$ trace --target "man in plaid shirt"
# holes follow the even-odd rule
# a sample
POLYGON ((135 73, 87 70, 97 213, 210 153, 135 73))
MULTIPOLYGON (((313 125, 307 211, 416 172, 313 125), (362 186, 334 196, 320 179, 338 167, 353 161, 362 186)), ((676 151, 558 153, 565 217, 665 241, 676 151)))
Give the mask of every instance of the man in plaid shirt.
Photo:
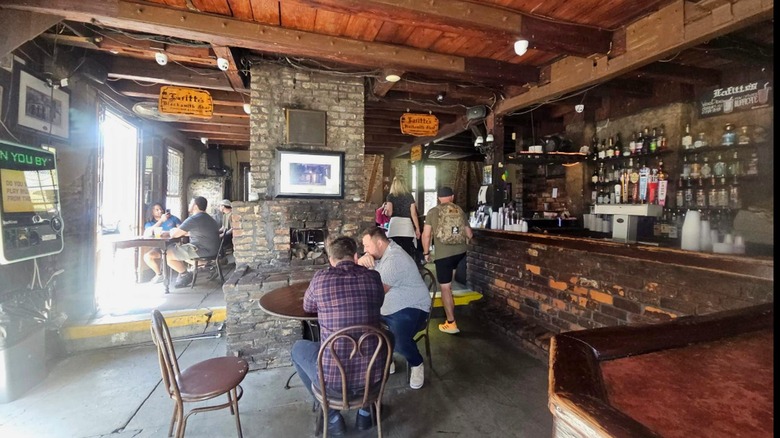
MULTIPOLYGON (((380 328, 380 311, 384 298, 384 290, 379 273, 357 265, 357 245, 354 239, 342 236, 335 239, 328 244, 327 250, 331 266, 316 273, 305 293, 303 307, 308 312, 317 313, 321 339, 323 343, 334 331, 353 325, 369 325, 380 328)), ((300 340, 295 343, 291 352, 292 361, 304 386, 311 392, 312 381, 319 386, 316 361, 320 343, 306 340, 300 340)), ((336 350, 345 368, 348 389, 356 394, 362 391, 371 355, 358 355, 352 359, 346 359, 352 347, 345 342, 337 341, 336 350)), ((323 358, 323 371, 328 393, 333 390, 340 394, 341 376, 333 358, 327 352, 323 358)), ((329 413, 329 432, 340 434, 346 429, 343 417, 338 411, 331 409, 329 413)), ((356 423, 360 429, 371 428, 371 423, 368 411, 360 409, 356 423)), ((371 382, 381 382, 384 367, 374 366, 371 382)), ((376 341, 366 343, 364 352, 376 349, 376 341)), ((385 356, 376 358, 380 365, 385 361, 385 356)))

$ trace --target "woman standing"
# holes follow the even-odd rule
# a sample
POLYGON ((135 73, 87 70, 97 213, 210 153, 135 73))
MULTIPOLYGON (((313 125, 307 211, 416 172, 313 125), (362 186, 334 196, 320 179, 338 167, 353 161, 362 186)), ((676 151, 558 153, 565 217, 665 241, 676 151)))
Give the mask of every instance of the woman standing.
MULTIPOLYGON (((164 211, 162 204, 158 203, 154 203, 150 207, 147 217, 147 221, 144 225, 144 236, 149 237, 153 236, 155 227, 162 230, 160 231, 166 232, 175 227, 181 224, 181 220, 177 217, 170 214, 168 210, 164 211)), ((163 280, 159 263, 161 256, 161 251, 155 248, 144 253, 143 258, 144 262, 155 272, 155 276, 150 281, 150 283, 161 283, 163 280)))
POLYGON ((416 242, 420 237, 421 233, 417 214, 417 210, 414 198, 407 188, 403 176, 396 176, 393 180, 385 206, 385 214, 390 217, 387 236, 399 245, 416 261, 416 242))

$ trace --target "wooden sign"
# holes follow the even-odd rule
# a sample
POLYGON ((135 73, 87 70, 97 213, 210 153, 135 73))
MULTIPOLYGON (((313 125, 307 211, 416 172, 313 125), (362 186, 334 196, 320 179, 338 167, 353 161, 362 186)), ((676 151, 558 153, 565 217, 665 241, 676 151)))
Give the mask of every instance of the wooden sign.
POLYGON ((731 113, 731 112, 748 110, 772 106, 772 80, 762 80, 737 85, 709 90, 701 95, 698 100, 698 107, 699 113, 701 118, 731 113))
POLYGON ((400 121, 401 132, 406 135, 421 136, 435 136, 438 132, 439 122, 437 117, 432 115, 420 114, 406 113, 401 116, 400 121))
POLYGON ((194 117, 210 119, 213 114, 213 105, 212 98, 209 92, 204 90, 173 86, 163 86, 160 90, 158 108, 160 113, 169 114, 184 115, 194 117))
POLYGON ((413 145, 410 151, 410 160, 413 162, 420 161, 422 158, 422 149, 423 149, 422 145, 413 145))

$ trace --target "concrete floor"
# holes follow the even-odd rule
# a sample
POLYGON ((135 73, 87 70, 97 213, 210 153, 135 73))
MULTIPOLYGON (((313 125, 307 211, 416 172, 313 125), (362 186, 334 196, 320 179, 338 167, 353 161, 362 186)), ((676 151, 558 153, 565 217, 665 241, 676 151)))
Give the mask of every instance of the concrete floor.
MULTIPOLYGON (((405 382, 405 364, 396 357, 398 372, 390 377, 383 401, 383 432, 386 437, 427 437, 431 436, 484 437, 546 437, 552 432, 552 419, 547 407, 547 367, 497 335, 486 331, 459 309, 459 325, 463 332, 455 336, 432 331, 432 352, 435 369, 426 368, 426 384, 421 390, 411 390, 405 382)), ((165 437, 173 405, 160 386, 160 376, 154 346, 145 345, 89 351, 68 357, 55 366, 45 380, 18 400, 0 405, 0 429, 2 437, 57 437, 80 438, 105 437, 165 437)), ((249 373, 242 385, 245 392, 240 404, 244 437, 304 437, 313 435, 315 416, 309 396, 298 379, 294 377, 292 390, 283 389, 284 382, 293 370, 291 366, 249 373)), ((235 437, 235 425, 227 409, 193 415, 188 422, 187 437, 235 437)), ((225 341, 221 338, 175 343, 182 368, 197 361, 226 354, 225 341)), ((354 412, 344 413, 348 428, 347 437, 376 437, 376 429, 360 433, 354 430, 354 412)), ((434 328, 442 320, 434 318, 431 323, 434 328)))

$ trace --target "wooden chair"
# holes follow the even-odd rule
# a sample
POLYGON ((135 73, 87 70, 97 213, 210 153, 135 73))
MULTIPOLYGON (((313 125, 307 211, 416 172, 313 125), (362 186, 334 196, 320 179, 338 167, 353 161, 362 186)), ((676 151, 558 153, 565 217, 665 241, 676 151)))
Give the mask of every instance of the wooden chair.
MULTIPOLYGON (((430 321, 434 306, 438 285, 435 275, 428 269, 424 267, 420 267, 420 273, 431 295, 431 305, 427 320, 424 328, 417 333, 413 338, 414 342, 418 342, 423 338, 425 341, 426 354, 429 362, 429 366, 432 368, 432 362, 430 345, 429 330, 430 321)), ((408 380, 410 373, 409 367, 407 367, 407 380, 408 380)))
POLYGON ((382 438, 381 419, 381 402, 392 359, 392 349, 387 334, 381 329, 367 325, 356 325, 341 329, 332 334, 321 344, 317 358, 317 367, 319 387, 312 382, 312 388, 315 398, 320 404, 322 412, 323 438, 327 438, 328 424, 328 409, 334 409, 338 410, 371 407, 372 421, 377 425, 378 437, 382 438), (356 394, 349 392, 347 385, 347 375, 344 366, 344 360, 366 355, 370 354, 363 389, 356 394), (328 388, 324 379, 323 360, 325 352, 331 355, 341 377, 341 390, 337 392, 332 388, 328 388), (348 342, 352 347, 347 357, 341 357, 336 353, 335 344, 339 340, 348 342), (384 365, 381 380, 373 385, 369 385, 374 367, 384 365), (376 347, 365 354, 361 348, 370 339, 376 339, 376 347), (384 358, 383 364, 379 361, 384 358))
POLYGON ((200 263, 202 262, 204 267, 210 263, 214 264, 219 275, 220 281, 224 284, 224 277, 219 260, 220 258, 224 256, 223 249, 227 236, 226 232, 220 239, 220 242, 216 256, 200 257, 191 260, 194 264, 192 281, 190 287, 193 288, 197 278, 200 263))
POLYGON ((197 363, 180 372, 179 366, 168 327, 162 314, 156 308, 152 313, 151 334, 157 349, 163 384, 168 394, 176 402, 167 437, 172 437, 174 424, 177 424, 176 437, 183 438, 188 417, 194 413, 220 409, 229 408, 235 419, 238 437, 242 438, 242 433, 239 415, 238 402, 243 394, 240 384, 248 373, 248 363, 243 359, 235 357, 220 357, 208 359, 197 363), (184 403, 205 401, 227 394, 227 403, 193 408, 184 416, 184 403))

